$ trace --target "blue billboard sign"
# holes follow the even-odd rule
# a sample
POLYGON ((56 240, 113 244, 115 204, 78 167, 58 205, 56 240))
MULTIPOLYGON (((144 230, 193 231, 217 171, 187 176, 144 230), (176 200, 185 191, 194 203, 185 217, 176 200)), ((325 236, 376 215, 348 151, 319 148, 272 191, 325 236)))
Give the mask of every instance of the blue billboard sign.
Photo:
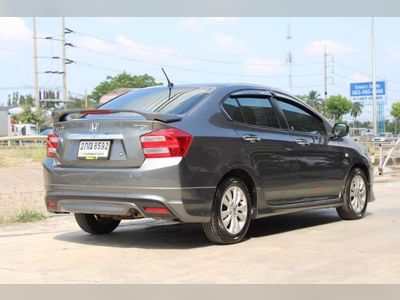
MULTIPOLYGON (((350 83, 350 96, 353 97, 365 97, 372 96, 373 85, 372 82, 362 82, 358 83, 350 83)), ((377 81, 376 84, 376 95, 381 96, 386 95, 386 86, 385 81, 377 81)))

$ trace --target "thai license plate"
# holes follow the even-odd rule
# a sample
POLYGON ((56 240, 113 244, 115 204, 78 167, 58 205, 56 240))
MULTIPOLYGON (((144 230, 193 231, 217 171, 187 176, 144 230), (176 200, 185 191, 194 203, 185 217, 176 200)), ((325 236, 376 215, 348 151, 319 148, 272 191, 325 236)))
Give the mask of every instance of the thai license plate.
POLYGON ((77 157, 80 159, 92 160, 103 159, 108 159, 109 157, 110 149, 111 145, 111 141, 100 141, 96 140, 98 141, 80 141, 77 157))

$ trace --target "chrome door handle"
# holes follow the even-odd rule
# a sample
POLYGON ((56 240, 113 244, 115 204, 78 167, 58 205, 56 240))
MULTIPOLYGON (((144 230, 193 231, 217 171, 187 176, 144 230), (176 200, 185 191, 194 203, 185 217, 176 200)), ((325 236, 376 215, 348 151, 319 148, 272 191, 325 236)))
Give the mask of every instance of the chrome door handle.
POLYGON ((296 143, 300 145, 305 146, 310 145, 310 142, 304 139, 296 139, 296 143))
POLYGON ((258 142, 262 139, 261 138, 260 136, 252 135, 244 135, 242 138, 246 141, 254 143, 254 142, 258 142))

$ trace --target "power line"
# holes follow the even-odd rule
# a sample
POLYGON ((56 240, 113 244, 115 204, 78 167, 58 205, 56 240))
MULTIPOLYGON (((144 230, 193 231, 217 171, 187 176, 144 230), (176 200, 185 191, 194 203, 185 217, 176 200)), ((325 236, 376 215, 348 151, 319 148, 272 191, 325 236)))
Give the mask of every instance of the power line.
MULTIPOLYGON (((139 63, 161 67, 167 67, 171 69, 175 69, 177 70, 197 73, 201 73, 215 75, 231 76, 235 77, 258 78, 286 78, 286 75, 253 75, 241 74, 229 73, 210 71, 203 70, 199 70, 164 64, 151 62, 133 58, 119 55, 87 48, 85 47, 75 46, 75 48, 94 53, 102 55, 139 63)), ((292 75, 292 77, 317 77, 321 74, 298 74, 296 75, 292 75)))
MULTIPOLYGON (((110 71, 118 73, 122 73, 123 72, 127 70, 125 70, 117 69, 108 67, 100 66, 84 62, 79 61, 75 61, 74 63, 79 66, 80 65, 87 67, 104 70, 110 71)), ((174 78, 174 82, 186 83, 190 83, 190 82, 177 79, 174 78)), ((155 77, 153 76, 154 79, 159 80, 165 80, 165 78, 159 77, 155 77)))
MULTIPOLYGON (((96 35, 85 33, 78 31, 73 31, 73 33, 89 37, 103 41, 109 43, 129 48, 140 49, 147 51, 145 52, 150 52, 157 53, 162 55, 174 57, 181 58, 189 60, 205 62, 210 63, 224 64, 239 65, 243 65, 243 62, 235 61, 231 61, 211 59, 205 58, 195 57, 184 55, 168 52, 158 50, 147 46, 137 45, 129 45, 116 41, 104 38, 96 35)), ((283 64, 274 64, 252 63, 248 63, 245 65, 254 66, 277 67, 301 66, 310 65, 320 65, 324 62, 311 62, 309 63, 303 63, 295 64, 291 63, 283 64)))

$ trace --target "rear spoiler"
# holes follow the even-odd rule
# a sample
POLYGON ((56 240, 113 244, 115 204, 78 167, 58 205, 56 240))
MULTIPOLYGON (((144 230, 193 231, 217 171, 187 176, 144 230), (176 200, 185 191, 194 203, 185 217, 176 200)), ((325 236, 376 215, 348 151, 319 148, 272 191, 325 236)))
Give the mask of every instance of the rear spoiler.
POLYGON ((160 121, 166 123, 174 122, 179 121, 183 118, 181 116, 170 114, 165 114, 135 110, 121 109, 95 109, 93 110, 73 110, 62 112, 53 116, 54 123, 66 121, 66 117, 69 115, 74 114, 87 115, 102 114, 125 113, 133 113, 138 114, 142 116, 146 119, 152 121, 160 121))

